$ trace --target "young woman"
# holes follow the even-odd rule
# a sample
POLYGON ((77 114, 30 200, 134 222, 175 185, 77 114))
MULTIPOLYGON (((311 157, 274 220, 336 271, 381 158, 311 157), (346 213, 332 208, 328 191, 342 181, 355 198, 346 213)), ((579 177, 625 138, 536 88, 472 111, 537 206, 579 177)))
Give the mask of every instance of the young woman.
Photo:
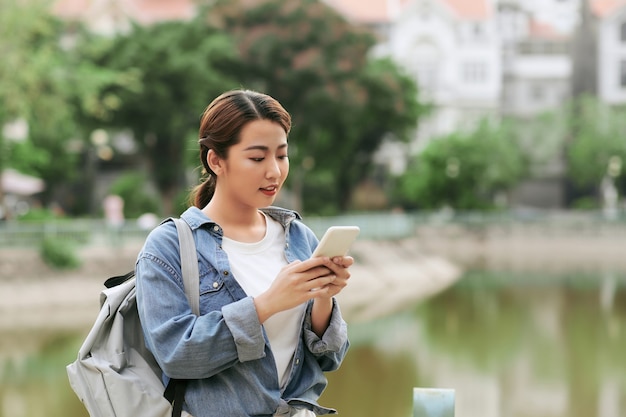
POLYGON ((199 134, 200 154, 206 178, 194 191, 194 204, 180 216, 191 226, 197 247, 200 275, 200 316, 193 315, 184 293, 177 233, 172 221, 157 227, 147 239, 136 264, 138 306, 148 348, 152 351, 167 378, 188 379, 184 409, 195 417, 295 416, 304 417, 336 413, 333 409, 319 406, 317 400, 328 383, 323 373, 338 368, 348 348, 347 328, 334 297, 347 285, 352 258, 309 258, 319 241, 296 212, 271 206, 289 173, 288 136, 291 126, 291 117, 276 100, 265 94, 244 90, 226 92, 215 99, 203 112, 199 134))

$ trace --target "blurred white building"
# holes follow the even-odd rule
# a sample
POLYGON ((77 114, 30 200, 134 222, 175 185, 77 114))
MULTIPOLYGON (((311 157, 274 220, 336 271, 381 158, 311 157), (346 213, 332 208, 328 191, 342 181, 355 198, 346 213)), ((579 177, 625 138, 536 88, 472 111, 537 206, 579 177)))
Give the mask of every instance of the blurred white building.
MULTIPOLYGON (((626 104, 626 0, 373 0, 357 2, 353 0, 325 0, 353 21, 375 28, 382 36, 374 54, 392 56, 420 86, 421 99, 430 100, 436 109, 426 120, 421 120, 412 147, 386 142, 375 157, 377 161, 397 171, 398 155, 416 153, 431 140, 457 130, 471 129, 479 119, 506 116, 529 120, 544 112, 560 108, 571 98, 573 91, 589 91, 610 104, 626 104)), ((564 201, 563 181, 564 165, 559 154, 536 172, 537 178, 521 185, 512 197, 519 204, 546 207, 560 207, 564 201)))
POLYGON ((558 0, 324 0, 352 21, 373 27, 383 36, 375 54, 391 56, 414 76, 425 96, 437 106, 437 111, 429 125, 419 136, 435 136, 468 126, 478 117, 494 113, 528 117, 562 105, 571 93, 572 61, 572 40, 581 20, 582 6, 586 6, 590 14, 591 35, 596 51, 590 51, 587 60, 595 64, 598 97, 612 104, 626 103, 626 0, 558 0))
POLYGON ((570 37, 549 24, 542 22, 515 5, 501 5, 498 19, 499 33, 503 34, 501 56, 503 64, 501 76, 503 85, 503 92, 500 104, 501 114, 523 117, 529 117, 546 110, 553 109, 563 104, 570 96, 571 89, 570 80, 572 69, 572 62, 570 54, 570 37))
POLYGON ((598 47, 597 64, 598 85, 597 93, 601 100, 611 104, 626 104, 626 0, 604 0, 595 2, 592 11, 597 20, 597 43, 598 47))
POLYGON ((414 76, 420 88, 422 98, 434 104, 435 108, 430 118, 422 123, 417 137, 418 141, 449 133, 460 128, 472 128, 480 119, 497 114, 502 90, 501 41, 498 35, 494 10, 487 0, 423 0, 409 2, 395 18, 389 32, 387 52, 396 61, 402 65, 410 75, 414 76))

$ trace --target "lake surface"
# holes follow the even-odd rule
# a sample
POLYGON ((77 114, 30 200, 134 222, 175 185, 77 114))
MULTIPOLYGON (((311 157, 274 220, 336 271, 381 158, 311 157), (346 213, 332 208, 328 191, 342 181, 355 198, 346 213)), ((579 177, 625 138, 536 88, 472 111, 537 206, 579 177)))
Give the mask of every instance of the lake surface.
MULTIPOLYGON (((350 324, 351 349, 340 371, 329 374, 330 386, 321 399, 322 404, 338 408, 341 417, 412 417, 412 387, 450 388, 455 390, 457 417, 623 417, 626 413, 626 279, 625 273, 572 274, 558 275, 493 272, 470 272, 452 288, 414 307, 375 321, 350 324)), ((65 365, 73 360, 84 334, 63 333, 51 329, 35 333, 0 334, 0 417, 89 417, 70 388, 65 373, 65 365)))

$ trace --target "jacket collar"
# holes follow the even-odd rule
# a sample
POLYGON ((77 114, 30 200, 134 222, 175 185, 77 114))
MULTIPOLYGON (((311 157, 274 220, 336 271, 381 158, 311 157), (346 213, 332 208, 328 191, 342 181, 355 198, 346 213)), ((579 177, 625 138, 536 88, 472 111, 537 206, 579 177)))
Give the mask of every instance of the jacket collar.
MULTIPOLYGON (((280 223, 285 228, 294 220, 302 220, 300 214, 295 211, 275 206, 269 206, 260 210, 264 213, 280 223)), ((209 218, 198 208, 194 206, 187 209, 181 216, 189 225, 193 231, 194 230, 199 228, 206 224, 210 227, 218 224, 209 218)))

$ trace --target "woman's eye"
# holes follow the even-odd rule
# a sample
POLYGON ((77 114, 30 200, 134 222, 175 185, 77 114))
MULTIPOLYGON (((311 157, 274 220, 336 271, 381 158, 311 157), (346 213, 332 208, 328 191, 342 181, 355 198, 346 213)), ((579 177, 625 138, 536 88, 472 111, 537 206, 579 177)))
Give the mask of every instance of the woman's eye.
POLYGON ((282 155, 277 158, 281 159, 288 159, 288 155, 282 155))
POLYGON ((249 158, 252 160, 256 162, 260 162, 263 161, 264 158, 260 157, 262 158, 249 158))

